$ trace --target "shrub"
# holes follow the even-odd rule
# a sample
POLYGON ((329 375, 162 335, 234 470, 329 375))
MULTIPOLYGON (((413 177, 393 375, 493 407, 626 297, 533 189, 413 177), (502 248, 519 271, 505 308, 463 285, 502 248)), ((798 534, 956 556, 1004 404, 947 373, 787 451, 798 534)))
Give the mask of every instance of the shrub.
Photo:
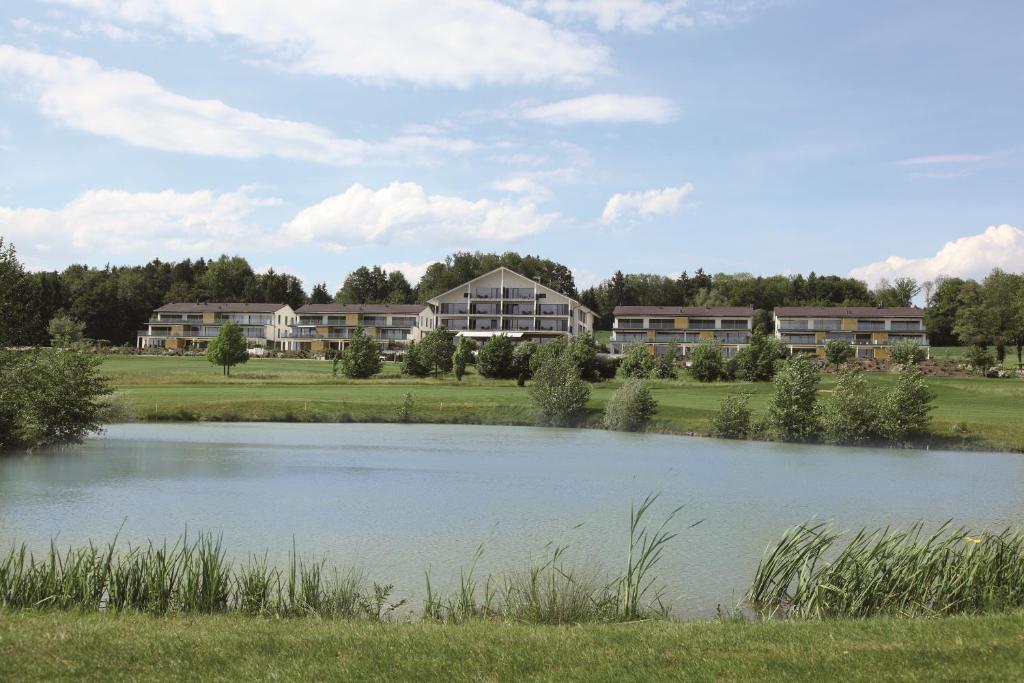
POLYGON ((629 379, 612 395, 607 404, 604 413, 602 423, 605 429, 621 431, 638 431, 644 428, 656 411, 657 403, 651 394, 649 387, 641 380, 629 379))
POLYGON ((775 374, 778 363, 787 357, 787 352, 782 342, 773 336, 767 336, 760 328, 752 334, 748 345, 740 349, 736 356, 736 378, 746 381, 770 381, 775 374))
POLYGON ((817 385, 819 378, 819 372, 811 363, 805 354, 797 354, 784 363, 774 379, 774 393, 769 402, 765 420, 768 434, 774 438, 785 441, 805 441, 817 433, 817 425, 815 408, 817 385))
POLYGON ((751 432, 751 411, 748 406, 749 396, 731 394, 722 399, 718 411, 711 417, 710 432, 711 436, 722 438, 739 439, 746 438, 751 432))
POLYGON ((511 340, 506 334, 499 334, 488 339, 479 352, 477 360, 477 368, 482 376, 494 379, 504 379, 514 377, 516 373, 513 363, 514 346, 511 340))
POLYGON ((966 367, 982 375, 986 375, 992 368, 996 366, 996 360, 994 354, 988 349, 977 346, 970 346, 963 355, 963 362, 966 367))
POLYGON ((677 344, 671 343, 663 354, 656 356, 653 374, 656 379, 675 379, 677 375, 675 363, 678 353, 677 344))
POLYGON ((578 368, 582 379, 592 381, 599 379, 596 358, 598 348, 592 335, 588 333, 572 337, 568 343, 567 348, 578 368))
POLYGON ((840 444, 857 444, 866 442, 878 436, 878 412, 879 398, 876 391, 869 385, 863 372, 858 368, 849 368, 840 372, 836 386, 832 393, 825 396, 818 406, 821 435, 826 442, 840 444))
POLYGON ((426 377, 429 373, 429 369, 422 361, 420 352, 420 348, 415 342, 411 342, 403 356, 401 367, 401 372, 405 375, 419 377, 426 377))
POLYGON ((68 347, 80 342, 85 338, 85 323, 74 318, 65 312, 61 311, 50 320, 47 329, 53 347, 68 347))
POLYGON ((411 392, 405 392, 402 403, 398 407, 396 415, 398 421, 404 423, 412 422, 414 402, 411 392))
POLYGON ((632 344, 619 365, 624 376, 628 378, 643 379, 649 378, 653 374, 655 363, 655 359, 642 344, 632 344))
POLYGON ((596 365, 599 378, 603 380, 614 379, 616 378, 620 362, 620 359, 609 355, 603 354, 596 357, 596 365))
POLYGON ((699 381, 710 382, 720 379, 723 373, 724 360, 722 356, 722 346, 717 340, 704 340, 694 347, 690 357, 691 361, 690 371, 692 376, 699 381))
POLYGON ((854 356, 854 350, 851 344, 844 340, 834 339, 828 341, 825 346, 825 357, 827 361, 833 365, 836 369, 851 360, 854 356))
POLYGON ((564 353, 544 362, 534 373, 534 377, 529 388, 531 399, 540 410, 543 421, 548 424, 559 426, 571 424, 583 410, 586 403, 589 399, 590 389, 580 378, 578 368, 569 354, 564 353))
POLYGON ((925 359, 925 352, 918 343, 910 340, 894 342, 890 347, 890 358, 893 363, 903 366, 910 365, 917 365, 925 359))
POLYGON ((381 371, 381 364, 379 350, 376 342, 367 335, 362 327, 357 327, 353 332, 348 345, 342 355, 340 363, 343 375, 351 379, 363 379, 371 377, 381 371))
POLYGON ((738 363, 737 358, 733 357, 725 360, 723 364, 720 379, 724 381, 732 381, 737 378, 738 370, 738 363))
POLYGON ((533 341, 528 341, 519 344, 514 348, 512 362, 515 375, 519 386, 523 386, 527 380, 532 377, 532 371, 531 362, 538 349, 538 344, 533 341))
POLYGON ((441 327, 430 331, 421 340, 419 347, 419 360, 435 377, 452 371, 453 357, 455 348, 452 334, 445 328, 441 327))
POLYGON ((530 357, 530 365, 531 373, 536 373, 540 366, 562 355, 565 351, 567 347, 567 343, 564 337, 559 337, 554 340, 539 344, 535 352, 530 357))
POLYGON ((460 382, 465 373, 466 366, 471 359, 474 347, 474 342, 466 337, 460 337, 459 341, 453 353, 452 360, 453 370, 457 380, 460 382))
POLYGON ((894 387, 885 393, 880 403, 878 416, 880 433, 891 441, 901 443, 912 437, 921 435, 927 432, 930 422, 930 412, 933 408, 934 395, 924 381, 922 373, 915 367, 911 365, 901 369, 894 387))
POLYGON ((211 363, 222 366, 224 374, 229 376, 231 367, 237 364, 245 364, 248 360, 248 354, 245 340, 240 324, 233 322, 228 322, 222 326, 216 338, 210 342, 207 351, 207 360, 211 363))

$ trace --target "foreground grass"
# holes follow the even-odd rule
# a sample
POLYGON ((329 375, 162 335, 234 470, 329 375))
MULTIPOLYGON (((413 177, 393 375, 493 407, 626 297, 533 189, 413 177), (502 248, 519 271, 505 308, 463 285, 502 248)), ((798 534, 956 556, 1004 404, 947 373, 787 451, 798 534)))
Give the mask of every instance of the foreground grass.
MULTIPOLYGON (((298 421, 318 422, 393 421, 406 392, 414 398, 413 420, 438 423, 535 424, 536 415, 526 390, 509 381, 486 380, 471 368, 461 384, 451 376, 438 379, 401 377, 397 364, 385 363, 383 373, 370 380, 351 381, 333 377, 328 361, 256 359, 236 368, 229 379, 202 357, 139 357, 110 357, 104 361, 103 372, 111 376, 118 392, 124 395, 137 420, 298 421)), ((931 377, 926 380, 937 396, 931 445, 955 448, 1024 451, 1024 381, 1017 379, 996 380, 977 377, 931 377)), ((770 383, 721 382, 706 384, 687 379, 651 382, 652 391, 659 405, 654 428, 659 431, 704 434, 722 398, 731 393, 748 394, 755 417, 763 413, 773 388, 770 383)), ((602 408, 620 384, 619 380, 594 384, 589 405, 591 424, 596 425, 602 408)), ((892 373, 870 373, 867 381, 886 387, 896 380, 892 373)), ((821 389, 828 390, 834 382, 833 376, 824 377, 821 389)))
POLYGON ((1021 680, 1024 676, 1024 613, 927 620, 873 620, 814 622, 741 623, 736 621, 676 623, 663 622, 557 627, 475 622, 455 627, 431 623, 391 624, 337 621, 257 619, 226 615, 158 618, 146 616, 0 611, 0 679, 7 680, 511 680, 761 680, 926 681, 949 680, 1021 680))

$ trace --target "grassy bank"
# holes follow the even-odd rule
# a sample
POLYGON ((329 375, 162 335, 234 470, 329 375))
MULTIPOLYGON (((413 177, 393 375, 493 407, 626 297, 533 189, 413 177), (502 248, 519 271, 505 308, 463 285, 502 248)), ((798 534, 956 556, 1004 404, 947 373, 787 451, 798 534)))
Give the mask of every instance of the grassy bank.
MULTIPOLYGON (((330 363, 320 361, 255 359, 237 368, 229 379, 202 357, 109 357, 101 370, 112 377, 116 389, 123 394, 136 418, 147 420, 308 421, 393 421, 406 391, 414 397, 413 419, 428 422, 511 424, 533 424, 536 418, 526 390, 509 381, 485 380, 471 368, 461 384, 452 377, 419 379, 399 376, 397 364, 386 363, 382 374, 372 380, 349 381, 332 377, 330 363)), ((1014 379, 997 380, 974 377, 929 377, 928 383, 936 394, 933 446, 1024 451, 1024 382, 1014 379)), ((722 398, 731 393, 749 393, 755 416, 762 414, 772 390, 771 383, 721 382, 705 384, 685 379, 652 382, 652 391, 659 404, 654 429, 680 433, 704 433, 722 398)), ((620 381, 594 384, 589 407, 593 423, 620 381)), ((882 386, 894 382, 894 374, 870 373, 867 380, 882 386)), ((828 390, 834 381, 830 375, 823 379, 822 390, 828 390)))
POLYGON ((436 624, 375 624, 339 621, 254 619, 234 616, 156 617, 68 613, 0 612, 0 680, 363 680, 833 680, 856 681, 905 680, 1016 680, 1024 678, 1024 613, 928 620, 868 620, 794 623, 664 622, 556 627, 476 622, 456 627, 436 624))

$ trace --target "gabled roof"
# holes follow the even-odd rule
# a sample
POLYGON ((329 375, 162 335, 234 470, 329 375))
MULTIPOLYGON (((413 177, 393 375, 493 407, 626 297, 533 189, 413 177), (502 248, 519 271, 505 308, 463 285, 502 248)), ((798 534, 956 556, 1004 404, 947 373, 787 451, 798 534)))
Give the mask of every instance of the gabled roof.
POLYGON ((479 280, 500 271, 504 271, 532 282, 536 286, 542 289, 566 298, 585 310, 589 312, 597 317, 593 311, 572 297, 561 293, 556 290, 511 269, 505 266, 500 266, 491 270, 437 295, 428 301, 435 302, 442 297, 450 293, 467 287, 479 280))
POLYGON ((326 304, 307 304, 296 310, 296 314, 347 314, 351 313, 370 314, 401 314, 416 315, 427 308, 426 304, 339 304, 330 303, 326 304))
POLYGON ((836 317, 881 318, 924 318, 925 313, 923 309, 915 307, 874 307, 820 306, 818 307, 775 307, 774 314, 780 317, 836 317))
POLYGON ((754 310, 752 306, 691 306, 687 307, 671 306, 616 306, 612 314, 617 317, 635 315, 646 316, 725 317, 752 317, 754 310))
POLYGON ((155 312, 194 313, 212 312, 219 313, 274 313, 289 306, 282 303, 247 303, 213 302, 189 303, 182 302, 166 304, 156 309, 155 312))

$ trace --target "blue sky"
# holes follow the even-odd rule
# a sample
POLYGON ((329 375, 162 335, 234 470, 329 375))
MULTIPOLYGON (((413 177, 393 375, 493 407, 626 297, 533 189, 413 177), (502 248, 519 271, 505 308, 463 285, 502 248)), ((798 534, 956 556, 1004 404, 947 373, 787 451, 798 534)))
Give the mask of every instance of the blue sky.
POLYGON ((536 253, 567 263, 584 286, 615 271, 675 273, 681 270, 850 273, 871 281, 894 276, 980 275, 995 266, 1024 271, 1024 2, 812 2, 808 0, 461 0, 344 2, 251 0, 5 0, 0 12, 0 231, 32 269, 241 253, 260 269, 270 266, 335 286, 359 264, 386 264, 415 276, 428 263, 458 249, 536 253))

